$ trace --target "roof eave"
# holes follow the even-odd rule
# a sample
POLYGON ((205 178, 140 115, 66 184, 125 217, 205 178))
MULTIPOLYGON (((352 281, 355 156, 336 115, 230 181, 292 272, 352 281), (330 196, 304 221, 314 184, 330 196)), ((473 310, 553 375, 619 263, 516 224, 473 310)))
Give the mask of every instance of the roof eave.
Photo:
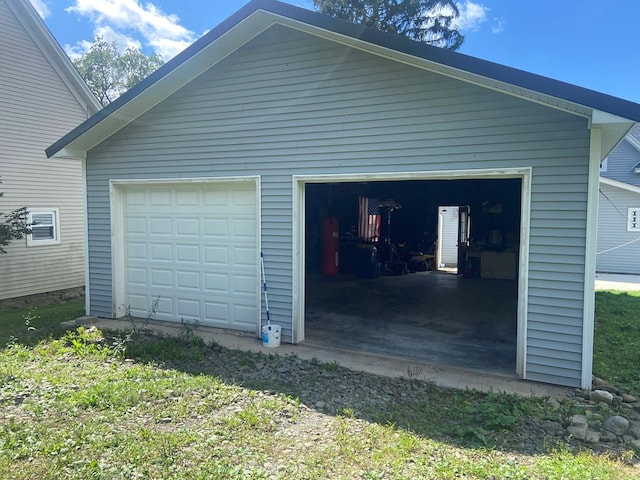
POLYGON ((635 193, 640 194, 640 187, 638 186, 632 185, 628 183, 615 180, 606 177, 600 176, 600 182, 604 184, 629 191, 635 193))

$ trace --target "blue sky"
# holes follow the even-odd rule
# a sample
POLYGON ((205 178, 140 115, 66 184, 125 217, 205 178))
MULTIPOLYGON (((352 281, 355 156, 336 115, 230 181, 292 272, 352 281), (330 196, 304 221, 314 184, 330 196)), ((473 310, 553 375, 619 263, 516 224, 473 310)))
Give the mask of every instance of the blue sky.
MULTIPOLYGON (((640 0, 634 0, 468 0, 459 0, 461 12, 460 28, 467 38, 459 52, 560 80, 640 103, 640 0)), ((123 46, 132 45, 148 53, 156 50, 166 61, 243 6, 247 0, 31 0, 58 41, 72 57, 83 53, 97 33, 123 46)), ((286 2, 313 10, 312 0, 289 0, 286 2)))

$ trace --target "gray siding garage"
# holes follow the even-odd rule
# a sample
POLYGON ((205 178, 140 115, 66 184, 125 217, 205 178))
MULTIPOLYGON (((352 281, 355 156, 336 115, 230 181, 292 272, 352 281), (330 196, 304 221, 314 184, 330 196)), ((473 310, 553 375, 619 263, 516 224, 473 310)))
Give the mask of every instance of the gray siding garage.
MULTIPOLYGON (((205 191, 238 197, 241 204, 221 206, 225 225, 240 225, 239 235, 246 241, 237 270, 246 273, 237 291, 225 282, 230 311, 239 309, 255 319, 234 327, 234 316, 213 325, 260 331, 259 252, 264 252, 271 314, 282 324, 284 342, 304 341, 305 291, 305 210, 307 186, 321 183, 506 179, 519 180, 518 269, 518 375, 526 379, 575 386, 590 385, 593 320, 593 286, 598 167, 604 151, 613 146, 640 116, 640 106, 617 99, 609 109, 608 97, 438 49, 368 30, 276 2, 259 0, 248 5, 112 105, 49 148, 49 155, 86 156, 89 233, 88 261, 91 315, 117 317, 119 304, 131 302, 134 282, 149 302, 155 291, 149 272, 115 265, 112 251, 125 259, 133 241, 121 232, 113 204, 119 190, 142 191, 155 182, 166 182, 197 203, 191 211, 167 210, 167 217, 194 217, 188 228, 205 227, 191 238, 177 239, 170 248, 212 242, 206 229, 208 216, 221 213, 201 202, 205 191), (258 193, 251 205, 241 193, 247 189, 258 193), (242 222, 250 208, 257 208, 256 218, 242 222), (254 294, 254 311, 248 314, 248 294, 254 294), (248 237, 253 226, 256 238, 248 237)), ((207 294, 194 288, 183 303, 190 315, 206 317, 207 294)), ((178 320, 182 314, 174 278, 166 285, 176 303, 167 307, 166 319, 178 320)), ((222 270, 206 263, 194 276, 220 275, 222 270)), ((148 266, 149 252, 140 251, 141 263, 148 266)), ((166 236, 175 235, 178 227, 167 226, 166 236)), ((141 215, 147 218, 154 213, 143 205, 141 215)), ((231 235, 223 242, 237 243, 231 235)), ((140 302, 141 312, 150 305, 140 302)), ((162 260, 171 265, 171 255, 162 260)))

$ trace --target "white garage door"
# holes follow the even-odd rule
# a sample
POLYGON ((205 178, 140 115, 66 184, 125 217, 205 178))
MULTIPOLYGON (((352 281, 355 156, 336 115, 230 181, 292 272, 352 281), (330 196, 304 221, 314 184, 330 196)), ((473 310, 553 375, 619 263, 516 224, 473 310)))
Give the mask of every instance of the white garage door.
POLYGON ((125 298, 132 316, 145 318, 153 311, 153 319, 181 322, 198 322, 205 325, 255 332, 259 321, 260 291, 258 262, 256 181, 233 182, 221 182, 131 185, 123 189, 121 200, 123 207, 125 298))

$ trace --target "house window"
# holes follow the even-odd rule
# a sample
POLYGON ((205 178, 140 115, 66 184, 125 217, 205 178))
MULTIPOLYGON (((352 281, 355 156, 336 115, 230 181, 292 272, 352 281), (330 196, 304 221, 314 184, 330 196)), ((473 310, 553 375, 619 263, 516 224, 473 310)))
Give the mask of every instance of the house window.
POLYGON ((640 232, 640 207, 636 208, 628 208, 628 218, 627 231, 632 232, 640 232))
POLYGON ((48 245, 60 243, 59 226, 59 211, 56 207, 49 209, 41 209, 29 211, 29 220, 31 233, 27 237, 27 245, 31 246, 48 245))
POLYGON ((607 170, 608 161, 608 157, 606 157, 600 164, 600 172, 606 172, 607 170))

